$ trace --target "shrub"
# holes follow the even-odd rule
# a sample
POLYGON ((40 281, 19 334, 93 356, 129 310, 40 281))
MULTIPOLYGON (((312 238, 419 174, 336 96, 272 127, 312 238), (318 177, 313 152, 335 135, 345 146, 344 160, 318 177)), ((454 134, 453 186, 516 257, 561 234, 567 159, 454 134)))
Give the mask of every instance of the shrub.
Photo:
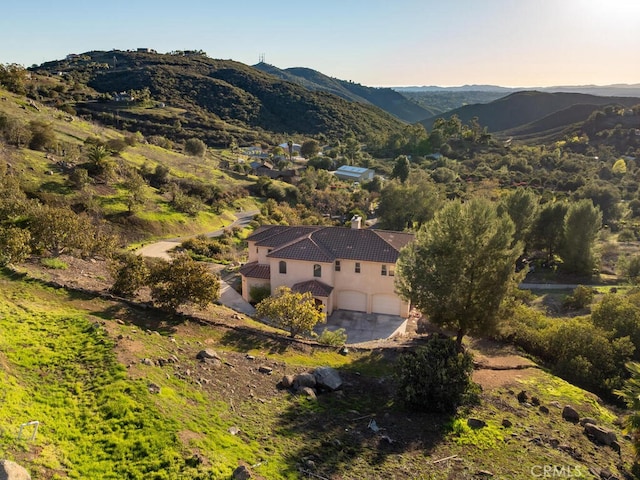
POLYGON ((318 343, 334 346, 341 346, 345 344, 347 340, 347 336, 346 332, 344 328, 340 328, 336 330, 332 331, 326 328, 322 332, 317 339, 318 343))
POLYGON ((271 295, 271 289, 270 285, 262 285, 258 286, 254 286, 250 288, 250 298, 253 303, 260 303, 271 295))
POLYGON ((565 298, 563 303, 565 308, 576 310, 584 309, 589 306, 592 302, 596 291, 592 288, 581 285, 579 285, 574 289, 573 293, 565 298))
POLYGON ((150 270, 142 256, 130 253, 124 255, 120 262, 114 268, 114 274, 115 280, 111 288, 113 293, 127 297, 133 297, 137 291, 148 283, 150 270))
POLYGON ((202 157, 206 152, 207 147, 205 143, 201 140, 197 138, 189 138, 185 143, 185 151, 188 155, 202 157))
POLYGON ((457 408, 463 401, 464 395, 471 389, 472 383, 470 378, 473 368, 473 359, 469 353, 462 353, 458 351, 455 341, 449 338, 432 336, 426 345, 400 357, 396 366, 395 376, 398 384, 398 395, 401 401, 410 408, 422 411, 445 412, 455 412, 457 408))
POLYGON ((65 270, 68 268, 68 264, 65 262, 57 258, 42 258, 41 260, 41 264, 46 267, 50 269, 65 270))

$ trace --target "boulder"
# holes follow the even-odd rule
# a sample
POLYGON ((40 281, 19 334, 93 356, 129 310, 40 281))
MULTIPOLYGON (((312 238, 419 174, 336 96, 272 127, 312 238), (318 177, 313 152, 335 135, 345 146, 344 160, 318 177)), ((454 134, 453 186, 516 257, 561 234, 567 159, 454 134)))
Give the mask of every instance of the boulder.
POLYGON ((0 460, 0 480, 31 480, 31 476, 25 468, 12 461, 8 460, 0 460))
POLYGON ((549 413, 549 409, 545 406, 544 405, 540 405, 539 407, 539 411, 544 414, 548 414, 549 413))
POLYGON ((342 380, 340 376, 336 370, 330 367, 320 367, 314 370, 314 376, 318 387, 324 389, 331 391, 335 391, 342 387, 342 380))
POLYGON ((284 375, 281 381, 281 386, 284 388, 290 388, 293 386, 295 377, 291 375, 284 375))
POLYGON ((467 421, 467 425, 471 428, 476 429, 482 428, 486 426, 486 422, 480 419, 473 418, 469 418, 467 421))
POLYGON ((239 465, 234 471, 232 475, 233 480, 247 480, 251 479, 251 474, 249 470, 246 466, 242 465, 239 465))
POLYGON ((196 356, 196 359, 200 360, 204 360, 213 359, 221 360, 220 356, 214 350, 210 349, 206 349, 198 352, 196 356))
POLYGON ((293 384, 294 389, 298 390, 307 387, 314 388, 316 385, 316 378, 313 374, 309 373, 297 374, 294 379, 293 384))
POLYGON ((584 426, 584 430, 586 434, 596 442, 605 445, 609 446, 618 441, 616 435, 613 431, 612 431, 603 427, 595 425, 591 423, 586 423, 584 426))
POLYGON ((304 395, 308 398, 314 400, 317 398, 316 393, 314 389, 310 387, 304 387, 298 390, 298 394, 303 395, 304 395))
POLYGON ((594 424, 592 425, 596 425, 599 423, 594 418, 588 417, 582 417, 584 418, 580 419, 580 425, 584 427, 587 423, 594 424))
POLYGON ((574 423, 578 423, 580 419, 580 417, 577 411, 572 407, 568 405, 567 405, 563 408, 562 413, 562 418, 570 422, 574 423))
POLYGON ((271 375, 273 372, 273 368, 263 365, 259 367, 258 371, 261 373, 271 375))
POLYGON ((512 423, 511 421, 507 419, 503 419, 501 425, 505 428, 511 428, 513 424, 512 423))

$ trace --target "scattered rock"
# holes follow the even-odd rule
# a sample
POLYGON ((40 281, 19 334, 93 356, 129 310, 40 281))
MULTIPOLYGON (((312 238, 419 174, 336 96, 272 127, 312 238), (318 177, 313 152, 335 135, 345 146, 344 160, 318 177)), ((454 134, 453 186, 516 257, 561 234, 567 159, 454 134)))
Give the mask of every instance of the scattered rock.
POLYGON ((116 323, 121 325, 125 325, 125 322, 124 321, 120 319, 116 319, 116 323))
POLYGON ((229 433, 234 436, 238 434, 240 431, 239 427, 233 426, 228 429, 228 431, 229 433))
POLYGON ((16 463, 12 461, 2 459, 4 460, 0 460, 0 479, 5 480, 31 480, 31 476, 25 468, 16 463))
POLYGON ((507 419, 503 419, 501 425, 505 428, 511 428, 513 424, 512 423, 511 421, 507 419))
POLYGON ((154 383, 150 382, 148 385, 148 389, 151 394, 159 394, 161 389, 162 388, 158 385, 154 383))
POLYGON ((232 479, 235 480, 247 480, 251 479, 251 474, 247 467, 243 465, 241 465, 235 469, 232 475, 232 479))
POLYGON ((304 373, 302 374, 296 375, 294 379, 293 384, 294 389, 299 390, 303 388, 308 387, 312 388, 316 386, 316 378, 313 374, 309 373, 304 373))
POLYGON ((527 402, 528 398, 526 391, 522 390, 524 391, 520 391, 517 395, 517 399, 519 403, 523 403, 527 402))
POLYGON ((553 448, 558 448, 558 447, 560 443, 556 438, 553 438, 549 440, 549 445, 553 448))
POLYGON ((349 353, 349 349, 345 346, 342 346, 339 351, 339 354, 343 355, 347 355, 349 353))
POLYGON ((588 423, 595 425, 599 424, 598 423, 597 420, 594 419, 590 417, 583 417, 579 422, 582 427, 583 425, 583 427, 588 423))
POLYGON ((294 382, 294 376, 290 375, 284 375, 280 383, 283 388, 290 388, 293 386, 294 382))
POLYGON ((273 368, 266 366, 263 365, 258 368, 258 371, 261 373, 271 375, 273 372, 273 368))
POLYGON ((153 366, 154 364, 154 363, 151 359, 147 358, 143 358, 141 361, 142 364, 149 366, 153 366))
POLYGON ((214 350, 210 349, 206 349, 198 352, 197 356, 196 354, 196 359, 201 360, 214 359, 221 360, 220 356, 214 350))
POLYGON ((549 403, 549 405, 554 407, 557 408, 561 408, 561 404, 560 403, 556 401, 553 401, 549 403))
POLYGON ((492 477, 495 475, 491 472, 486 470, 479 470, 476 474, 476 476, 488 477, 492 477))
POLYGON ((486 426, 486 422, 480 419, 473 418, 469 418, 467 421, 467 425, 471 428, 476 429, 483 428, 486 426))
POLYGON ((567 421, 574 423, 578 423, 580 419, 580 417, 577 411, 572 407, 568 405, 567 405, 563 408, 562 413, 562 418, 566 420, 567 421))
POLYGON ((298 393, 301 395, 305 395, 307 398, 315 400, 317 397, 314 389, 310 387, 304 387, 300 389, 299 388, 298 393))
POLYGON ((600 478, 603 480, 618 480, 618 477, 614 476, 614 474, 607 468, 605 468, 600 470, 600 478))
POLYGON ((320 367, 315 369, 313 374, 315 378, 317 386, 320 388, 330 390, 328 391, 333 391, 337 390, 342 387, 342 380, 340 376, 336 370, 330 367, 320 367))
POLYGON ((612 431, 603 427, 595 425, 591 423, 586 423, 584 426, 584 431, 587 435, 590 438, 595 442, 609 446, 613 443, 618 441, 617 440, 616 434, 612 431))
POLYGON ((244 357, 248 360, 255 360, 255 356, 248 354, 244 357))
POLYGON ((532 396, 530 402, 533 406, 538 406, 540 405, 540 401, 538 397, 532 396))
POLYGON ((548 414, 549 413, 549 409, 545 406, 544 405, 540 405, 539 407, 539 411, 544 414, 548 414))

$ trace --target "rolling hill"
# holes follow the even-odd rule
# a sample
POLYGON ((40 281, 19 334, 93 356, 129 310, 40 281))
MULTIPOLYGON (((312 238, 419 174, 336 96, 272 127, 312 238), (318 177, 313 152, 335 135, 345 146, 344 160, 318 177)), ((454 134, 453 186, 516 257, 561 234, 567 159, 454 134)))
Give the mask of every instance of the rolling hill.
MULTIPOLYGON (((69 56, 64 60, 48 62, 32 69, 32 73, 63 77, 71 84, 87 85, 95 91, 96 95, 67 95, 65 100, 71 102, 79 114, 89 115, 105 123, 120 124, 129 130, 139 130, 146 135, 159 134, 179 140, 193 136, 200 137, 210 145, 225 146, 234 138, 241 142, 256 141, 261 137, 294 135, 339 138, 350 130, 362 138, 370 133, 399 130, 404 123, 371 104, 352 102, 323 91, 314 91, 235 61, 211 59, 201 52, 178 52, 163 54, 114 50, 109 52, 97 51, 69 56), (113 101, 117 92, 143 92, 146 88, 150 98, 144 105, 113 101)), ((65 92, 58 92, 55 98, 65 97, 65 92)))
POLYGON ((450 118, 456 114, 465 124, 474 117, 478 117, 480 124, 486 127, 492 133, 510 132, 508 134, 517 134, 517 127, 529 126, 521 132, 528 135, 544 132, 549 129, 555 129, 578 122, 585 121, 595 109, 608 105, 618 105, 626 107, 631 107, 640 103, 640 98, 632 97, 604 97, 574 93, 550 93, 535 91, 525 91, 515 93, 486 104, 468 105, 422 121, 425 128, 430 129, 437 118, 450 118))
POLYGON ((253 66, 258 69, 287 81, 298 84, 312 91, 326 91, 350 101, 374 105, 404 121, 414 123, 430 115, 430 111, 418 105, 401 94, 390 88, 379 88, 364 86, 360 84, 330 77, 312 69, 300 67, 282 69, 262 62, 253 66))

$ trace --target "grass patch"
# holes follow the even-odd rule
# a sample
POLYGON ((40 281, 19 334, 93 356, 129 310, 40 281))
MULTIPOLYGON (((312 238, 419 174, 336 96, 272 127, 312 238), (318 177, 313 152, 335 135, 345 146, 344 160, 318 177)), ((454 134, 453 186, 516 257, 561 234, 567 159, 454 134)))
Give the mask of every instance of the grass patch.
POLYGON ((42 265, 50 269, 59 270, 64 270, 68 269, 68 264, 58 258, 43 258, 39 261, 42 265))

